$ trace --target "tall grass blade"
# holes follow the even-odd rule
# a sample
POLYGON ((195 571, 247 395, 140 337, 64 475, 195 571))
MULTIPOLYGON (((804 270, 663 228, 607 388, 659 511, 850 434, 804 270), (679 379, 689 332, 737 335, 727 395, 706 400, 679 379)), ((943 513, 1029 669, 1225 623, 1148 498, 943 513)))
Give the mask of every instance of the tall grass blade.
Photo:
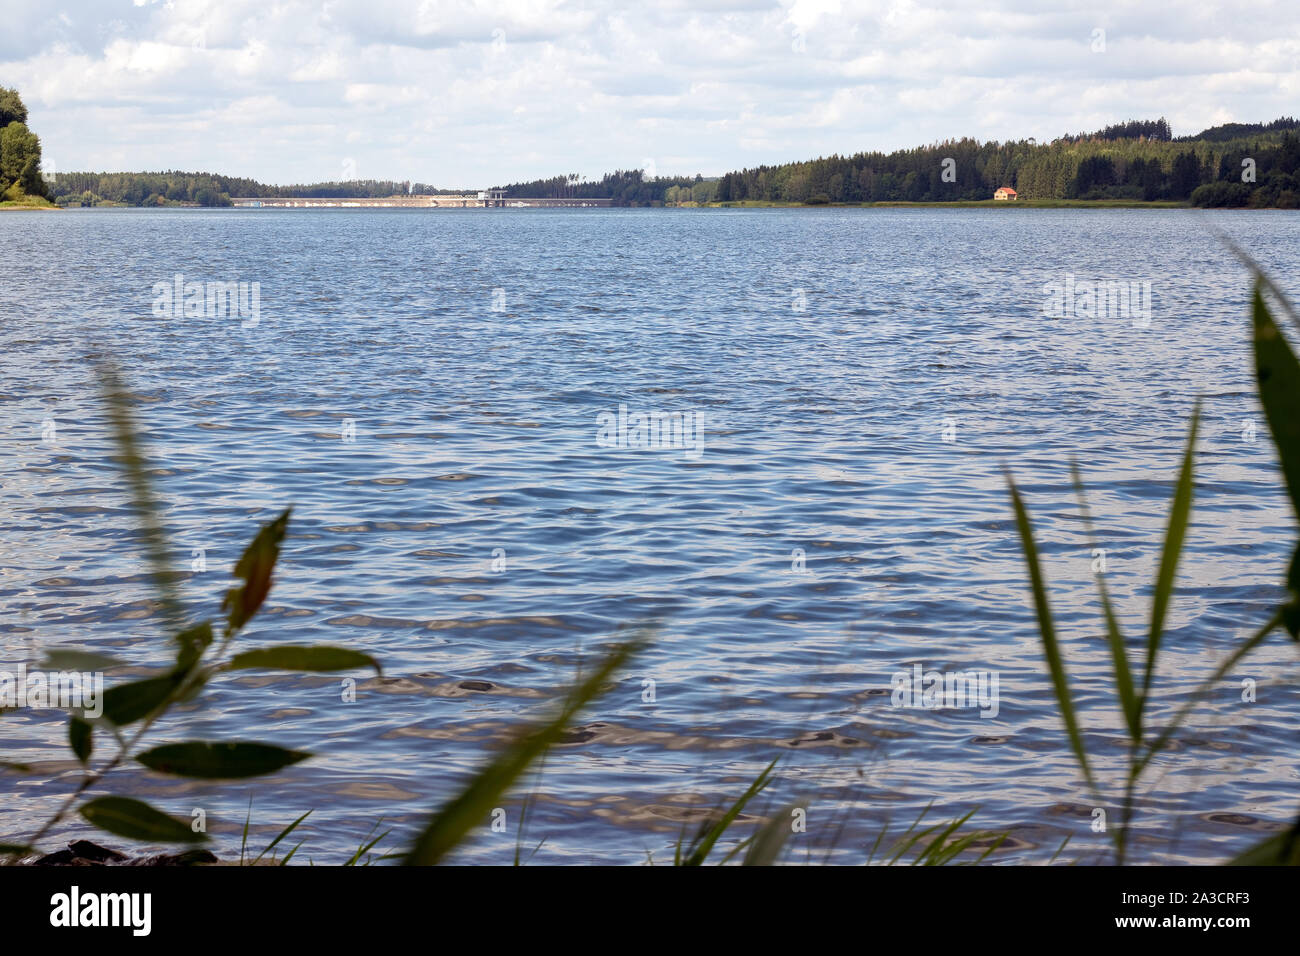
POLYGON ((1049 860, 1049 865, 1055 862, 1060 855, 1071 840, 1072 835, 1067 835, 1049 860))
POLYGON ((1158 571, 1152 605, 1152 612, 1139 710, 1143 710, 1153 677, 1167 610, 1173 593, 1177 569, 1187 529, 1193 493, 1195 447, 1200 418, 1200 405, 1199 400, 1194 411, 1178 480, 1176 485, 1158 571))
POLYGON ((522 866, 539 852, 546 841, 545 836, 533 847, 527 858, 523 857, 523 845, 525 841, 530 812, 535 808, 542 778, 545 770, 545 754, 539 764, 533 790, 521 805, 520 818, 517 834, 513 865, 517 867, 522 866))
POLYGON ((1283 832, 1275 835, 1257 844, 1231 860, 1227 865, 1236 866, 1300 866, 1300 818, 1295 824, 1283 832))
MULTIPOLYGON (((890 866, 894 865, 906 849, 916 842, 917 837, 907 840, 908 836, 913 832, 932 808, 934 800, 932 799, 898 840, 892 845, 891 849, 903 845, 903 849, 885 864, 890 866)), ((929 827, 923 833, 932 831, 935 827, 929 827)))
MULTIPOLYGON (((965 815, 955 819, 938 833, 919 854, 913 865, 931 865, 935 860, 943 855, 949 838, 954 833, 972 817, 976 809, 972 809, 965 815)), ((968 838, 972 840, 977 838, 978 834, 968 838)))
MULTIPOLYGON (((977 831, 953 840, 948 844, 930 855, 923 865, 932 866, 945 866, 952 862, 963 853, 972 848, 977 841, 983 839, 995 836, 991 831, 977 831)), ((1006 833, 999 835, 992 846, 987 849, 975 862, 981 861, 1006 839, 1006 833)))
POLYGON ((470 829, 487 817, 503 795, 522 773, 559 738, 578 712, 600 694, 608 681, 643 645, 643 641, 635 640, 618 647, 599 664, 592 674, 575 688, 557 714, 509 746, 477 774, 460 794, 434 815, 411 847, 404 861, 406 865, 434 865, 461 842, 470 829))
POLYGON ((787 838, 791 831, 790 824, 790 817, 793 807, 786 807, 761 827, 752 839, 742 862, 742 866, 773 866, 784 848, 787 838))
POLYGON ((940 830, 944 824, 937 823, 914 833, 911 837, 896 844, 897 851, 886 865, 891 866, 897 865, 906 853, 923 840, 940 830))
POLYGON ((981 863, 999 848, 1009 838, 1009 833, 1005 831, 998 834, 994 840, 977 859, 973 862, 975 866, 981 863))
MULTIPOLYGON (((1253 338, 1259 397, 1276 447, 1285 484, 1296 514, 1300 517, 1300 364, 1274 320, 1262 294, 1265 280, 1262 275, 1257 278, 1252 295, 1253 338)), ((1296 549, 1286 579, 1294 599, 1285 610, 1284 623, 1293 639, 1300 639, 1300 548, 1296 549)))
POLYGON ((159 515, 160 507, 154 494, 131 411, 133 401, 115 365, 105 360, 99 360, 96 367, 121 466, 130 489, 132 507, 138 519, 151 576, 162 606, 163 613, 174 631, 182 626, 183 614, 180 599, 172 580, 165 534, 159 515))
POLYGON ((253 861, 252 865, 256 865, 269 852, 296 829, 314 810, 309 810, 298 818, 281 831, 253 861))
POLYGON ((693 842, 681 864, 685 866, 702 866, 715 844, 740 814, 751 799, 763 791, 770 784, 772 772, 780 758, 776 758, 765 768, 746 790, 721 817, 704 826, 693 842))
POLYGON ((1300 364, 1272 317, 1263 297, 1261 285, 1257 280, 1252 297, 1255 362, 1260 400, 1277 448, 1282 472, 1295 511, 1300 517, 1300 364))
MULTIPOLYGON (((364 856, 381 841, 387 837, 392 832, 391 829, 370 840, 361 844, 350 859, 342 865, 349 867, 356 866, 363 856, 364 856)), ((367 836, 368 836, 376 830, 382 824, 382 818, 373 825, 367 836)))
POLYGON ((1164 730, 1151 741, 1142 757, 1134 763, 1132 770, 1134 776, 1140 774, 1150 762, 1165 746, 1202 698, 1241 660, 1264 641, 1270 633, 1282 623, 1284 609, 1278 609, 1270 619, 1263 625, 1244 643, 1231 653, 1197 689, 1164 730))
POLYGON ((240 853, 240 866, 246 865, 245 861, 247 849, 247 844, 249 828, 251 820, 251 810, 253 798, 250 793, 248 809, 245 822, 242 829, 240 853))
POLYGON ((1044 651, 1055 693, 1062 715, 1073 752, 1089 785, 1095 790, 1095 786, 1073 705, 1067 676, 1057 640, 1044 578, 1030 520, 1016 485, 1008 472, 1006 477, 1012 500, 1023 550, 1029 570, 1032 590, 1044 651))
POLYGON ((866 865, 870 865, 876 854, 879 850, 888 829, 888 823, 880 829, 866 860, 866 865))
POLYGON ((294 846, 279 863, 280 866, 287 866, 297 852, 306 842, 305 839, 294 845, 294 846))
MULTIPOLYGON (((1136 743, 1142 739, 1141 714, 1129 664, 1125 639, 1119 626, 1109 595, 1103 573, 1098 573, 1097 580, 1106 626, 1117 688, 1120 696, 1121 706, 1131 739, 1136 743)), ((1095 549, 1097 545, 1085 492, 1077 462, 1072 462, 1071 469, 1078 499, 1091 545, 1095 549)))

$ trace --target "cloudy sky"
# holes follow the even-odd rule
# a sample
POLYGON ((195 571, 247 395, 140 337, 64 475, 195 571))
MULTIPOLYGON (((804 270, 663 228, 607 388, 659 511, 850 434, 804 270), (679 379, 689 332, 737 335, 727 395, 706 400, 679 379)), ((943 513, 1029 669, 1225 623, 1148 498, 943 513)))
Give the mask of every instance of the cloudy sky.
POLYGON ((982 139, 1049 138, 1130 118, 1168 117, 1177 136, 1225 121, 1259 121, 1297 112, 1300 10, 1297 0, 1230 2, 1052 2, 1048 0, 648 0, 638 3, 562 0, 5 0, 0 38, 0 84, 20 89, 53 171, 176 169, 216 171, 277 183, 359 178, 410 179, 448 187, 476 187, 571 172, 592 176, 617 168, 647 168, 660 174, 717 174, 739 167, 869 149, 895 149, 966 135, 982 139))

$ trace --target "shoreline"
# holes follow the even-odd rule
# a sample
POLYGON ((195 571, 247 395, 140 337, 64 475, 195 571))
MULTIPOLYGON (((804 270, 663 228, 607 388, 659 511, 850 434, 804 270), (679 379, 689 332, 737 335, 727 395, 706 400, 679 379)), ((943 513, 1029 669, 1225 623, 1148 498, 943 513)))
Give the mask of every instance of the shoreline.
POLYGON ((677 204, 681 208, 700 207, 723 208, 970 208, 1198 208, 1185 201, 1167 200, 1112 200, 1028 199, 1011 201, 991 200, 928 201, 889 201, 854 203, 805 203, 747 200, 722 203, 692 204, 677 204))
MULTIPOLYGON (((804 203, 748 200, 704 203, 668 203, 629 206, 595 205, 549 206, 541 204, 522 208, 629 209, 875 209, 879 208, 972 209, 1165 209, 1246 211, 1296 211, 1276 206, 1240 206, 1200 207, 1186 201, 1092 200, 1045 199, 1035 200, 891 201, 854 203, 804 203)), ((103 203, 92 206, 50 204, 40 205, 0 203, 0 211, 60 211, 103 208, 164 210, 229 209, 252 209, 248 206, 205 206, 189 203, 137 206, 120 203, 103 203)), ((388 201, 351 200, 318 205, 261 207, 279 210, 314 210, 428 209, 433 211, 462 208, 430 206, 396 206, 388 201)))

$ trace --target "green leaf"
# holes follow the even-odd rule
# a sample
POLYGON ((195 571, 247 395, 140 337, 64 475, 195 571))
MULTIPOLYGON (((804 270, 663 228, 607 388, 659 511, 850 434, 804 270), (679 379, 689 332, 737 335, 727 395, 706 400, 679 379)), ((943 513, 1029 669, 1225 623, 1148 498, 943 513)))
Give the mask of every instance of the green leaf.
POLYGON ((310 757, 310 753, 284 749, 276 746, 247 742, 216 742, 191 741, 159 746, 138 755, 136 759, 149 768, 159 772, 204 779, 237 779, 270 773, 310 757))
POLYGON ((176 671, 183 673, 188 672, 198 661, 204 652, 213 640, 213 634, 210 622, 205 621, 178 634, 175 640, 179 645, 176 671))
POLYGON ((1227 863, 1231 866, 1300 866, 1300 834, 1294 826, 1287 831, 1273 836, 1253 846, 1227 863))
POLYGON ((1089 785, 1095 787, 1073 705, 1067 676, 1057 640, 1044 578, 1040 565, 1037 548, 1027 511, 1011 476, 1007 474, 1006 478, 1011 495, 1022 546, 1029 572, 1042 643, 1057 700, 1060 707, 1072 750, 1089 785))
POLYGON ((93 752, 93 729, 91 724, 80 718, 73 716, 70 721, 69 728, 69 744, 74 753, 82 764, 87 764, 93 752))
POLYGON ((1252 295, 1254 334, 1254 350, 1259 397, 1277 448, 1283 477, 1296 514, 1300 517, 1300 365, 1282 333, 1275 323, 1263 297, 1261 283, 1257 281, 1252 295))
POLYGON ((461 793, 434 815, 419 835, 404 860, 405 865, 432 865, 438 862, 460 842, 471 828, 481 823, 499 803, 501 797, 530 764, 561 736, 579 710, 600 694, 608 680, 642 646, 642 642, 632 641, 617 648, 604 659, 591 675, 574 688, 557 714, 507 747, 475 776, 461 793))
POLYGON ((1154 674, 1157 655, 1163 635, 1164 621, 1173 592, 1177 569, 1187 529, 1193 493, 1195 447, 1200 417, 1199 400, 1194 411, 1178 480, 1176 485, 1155 585, 1141 696, 1139 702, 1139 715, 1144 708, 1154 674))
POLYGON ((78 811, 89 822, 99 828, 126 838, 147 842, 191 843, 204 842, 208 839, 207 834, 194 832, 189 824, 169 816, 138 800, 112 796, 95 799, 81 806, 78 811))
POLYGON ((1281 607, 1281 621, 1293 640, 1300 641, 1300 601, 1292 601, 1281 607))
MULTIPOLYGON (((1276 446, 1285 483, 1295 511, 1300 517, 1300 363, 1275 322, 1263 296, 1264 279, 1260 276, 1256 281, 1252 298, 1254 349, 1259 397, 1276 446)), ((1284 608, 1283 623, 1293 639, 1300 640, 1300 603, 1293 600, 1284 608)), ((1300 597, 1300 548, 1296 549, 1288 570, 1287 583, 1293 595, 1300 597)))
POLYGON ((280 552, 280 545, 285 535, 292 509, 287 509, 275 519, 262 527, 236 564, 233 572, 234 576, 244 580, 244 586, 230 589, 223 602, 223 609, 229 611, 228 633, 233 633, 241 629, 253 616, 263 603, 271 588, 272 573, 280 552))
POLYGON ((227 667, 232 670, 247 669, 270 669, 315 672, 336 671, 372 667, 382 676, 382 668, 376 660, 368 655, 346 648, 322 645, 284 645, 275 647, 257 648, 234 656, 227 667))
POLYGON ((58 649, 47 651, 41 666, 46 670, 92 672, 103 671, 116 667, 125 666, 127 662, 115 657, 87 651, 58 649))
POLYGON ((172 674, 164 677, 148 678, 116 686, 103 693, 103 716, 117 726, 125 726, 152 714, 169 697, 179 684, 179 675, 172 674))
POLYGON ((35 849, 29 845, 9 843, 0 843, 0 856, 23 856, 35 853, 35 849))

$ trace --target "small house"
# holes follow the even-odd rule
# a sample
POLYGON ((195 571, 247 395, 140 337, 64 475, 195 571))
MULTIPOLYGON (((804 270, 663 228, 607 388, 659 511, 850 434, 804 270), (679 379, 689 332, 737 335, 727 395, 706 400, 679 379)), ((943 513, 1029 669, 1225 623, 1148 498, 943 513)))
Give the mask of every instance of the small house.
POLYGON ((1010 187, 1002 187, 995 191, 993 199, 1001 201, 1015 201, 1018 197, 1017 191, 1010 187))

